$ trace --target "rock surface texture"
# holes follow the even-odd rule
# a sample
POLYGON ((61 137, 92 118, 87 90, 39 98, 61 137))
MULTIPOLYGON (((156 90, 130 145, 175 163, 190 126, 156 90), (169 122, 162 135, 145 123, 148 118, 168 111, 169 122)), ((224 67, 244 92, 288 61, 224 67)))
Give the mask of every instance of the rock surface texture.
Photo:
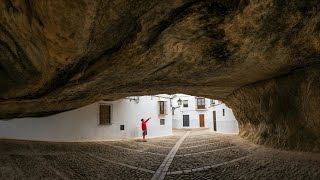
POLYGON ((74 1, 58 0, 52 1, 2 0, 0 6, 0 118, 5 119, 19 117, 47 115, 80 107, 102 99, 115 100, 126 96, 178 92, 223 100, 233 109, 241 127, 241 135, 257 142, 279 147, 319 151, 320 131, 320 6, 319 0, 210 0, 206 1, 192 0, 116 0, 104 1, 92 0, 74 1))

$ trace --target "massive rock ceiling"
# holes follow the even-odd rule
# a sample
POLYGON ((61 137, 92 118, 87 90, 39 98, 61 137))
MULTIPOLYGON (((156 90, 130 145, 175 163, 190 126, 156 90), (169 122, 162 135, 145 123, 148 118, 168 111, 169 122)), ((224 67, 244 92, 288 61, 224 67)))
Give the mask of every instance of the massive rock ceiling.
POLYGON ((319 151, 320 127, 320 74, 320 2, 316 0, 154 0, 114 0, 104 1, 96 0, 70 1, 64 0, 44 1, 2 0, 0 6, 0 118, 5 119, 20 117, 47 115, 80 107, 99 100, 113 100, 132 95, 141 95, 163 93, 183 93, 223 100, 233 109, 241 127, 241 135, 259 143, 276 146, 319 151))

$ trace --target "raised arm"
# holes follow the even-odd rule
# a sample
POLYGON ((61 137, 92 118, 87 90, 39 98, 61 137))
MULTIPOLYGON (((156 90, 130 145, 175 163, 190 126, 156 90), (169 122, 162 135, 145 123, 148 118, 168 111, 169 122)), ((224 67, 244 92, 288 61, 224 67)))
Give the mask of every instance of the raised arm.
POLYGON ((150 116, 145 122, 148 122, 151 118, 150 116))

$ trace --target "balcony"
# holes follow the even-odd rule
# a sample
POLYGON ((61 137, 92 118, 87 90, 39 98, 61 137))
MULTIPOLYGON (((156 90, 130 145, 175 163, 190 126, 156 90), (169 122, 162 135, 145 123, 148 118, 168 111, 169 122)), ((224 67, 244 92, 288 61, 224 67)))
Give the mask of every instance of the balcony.
POLYGON ((207 110, 205 106, 206 105, 197 105, 196 110, 207 110))

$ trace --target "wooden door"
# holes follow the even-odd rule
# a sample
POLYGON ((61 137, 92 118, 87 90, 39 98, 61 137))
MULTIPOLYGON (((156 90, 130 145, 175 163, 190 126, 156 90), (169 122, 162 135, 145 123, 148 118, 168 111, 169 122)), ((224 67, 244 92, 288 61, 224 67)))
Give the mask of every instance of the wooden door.
POLYGON ((213 127, 214 131, 217 131, 216 116, 216 111, 213 111, 213 127))
POLYGON ((205 127, 204 116, 204 114, 199 114, 200 127, 205 127))

